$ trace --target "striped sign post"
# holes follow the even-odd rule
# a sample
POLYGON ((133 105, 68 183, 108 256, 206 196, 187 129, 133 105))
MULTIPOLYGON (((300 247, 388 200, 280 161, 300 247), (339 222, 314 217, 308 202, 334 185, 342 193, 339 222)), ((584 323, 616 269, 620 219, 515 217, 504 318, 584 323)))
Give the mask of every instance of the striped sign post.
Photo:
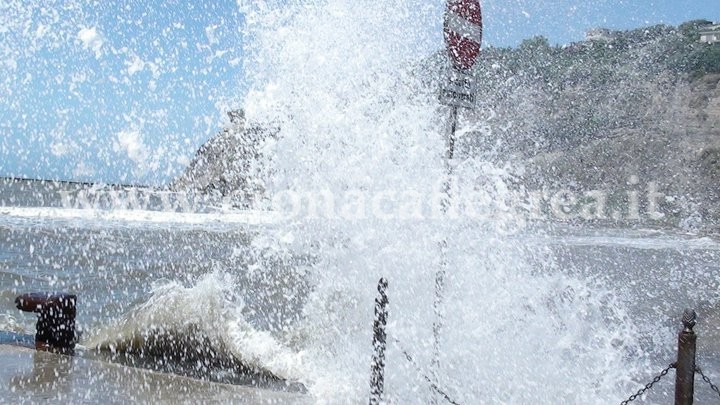
POLYGON ((462 71, 472 68, 476 61, 480 53, 483 29, 482 24, 481 6, 478 0, 448 0, 445 14, 444 29, 444 34, 447 47, 452 62, 455 68, 462 71))
MULTIPOLYGON (((475 80, 470 71, 479 57, 483 30, 481 7, 478 0, 448 0, 444 20, 444 35, 449 57, 452 67, 440 94, 440 101, 451 107, 451 115, 449 135, 446 139, 445 162, 447 178, 443 186, 442 212, 447 213, 451 204, 451 185, 452 169, 451 160, 453 159, 458 115, 458 108, 475 108, 475 80)), ((440 268, 435 277, 435 296, 433 306, 434 312, 433 333, 434 344, 431 368, 435 384, 439 384, 440 354, 440 334, 443 323, 442 303, 445 278, 448 265, 447 253, 448 249, 447 238, 439 242, 440 258, 440 268)), ((432 397, 432 403, 437 403, 437 398, 433 392, 432 397)))
POLYGON ((448 0, 444 20, 444 36, 449 57, 452 67, 448 75, 447 80, 441 91, 440 100, 445 104, 456 107, 474 108, 475 96, 475 80, 469 72, 476 62, 480 53, 483 30, 481 7, 478 0, 448 0))

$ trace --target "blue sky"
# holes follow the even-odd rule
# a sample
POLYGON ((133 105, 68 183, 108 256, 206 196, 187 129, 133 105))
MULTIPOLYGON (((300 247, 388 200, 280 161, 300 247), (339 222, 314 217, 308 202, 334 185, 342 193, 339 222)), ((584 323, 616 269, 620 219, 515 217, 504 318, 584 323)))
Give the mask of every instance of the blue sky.
MULTIPOLYGON (((240 105, 248 87, 243 70, 244 16, 239 7, 253 0, 202 2, 157 2, 152 0, 87 2, 54 0, 35 2, 23 0, 6 0, 0 6, 0 176, 150 184, 163 184, 181 171, 199 146, 218 131, 224 121, 223 110, 240 105)), ((534 35, 545 35, 553 44, 581 40, 586 30, 597 27, 624 29, 663 23, 675 25, 696 18, 720 20, 720 2, 682 1, 565 1, 488 0, 483 2, 486 45, 512 46, 534 35)), ((438 48, 443 47, 442 38, 438 33, 438 48)))
POLYGON ((35 2, 17 1, 12 9, 0 7, 0 24, 10 28, 0 28, 0 73, 6 77, 0 81, 0 176, 9 176, 131 183, 162 183, 178 172, 201 144, 216 132, 224 117, 218 112, 236 104, 244 91, 242 59, 244 17, 234 2, 98 2, 91 6, 84 2, 62 1, 35 2))
POLYGON ((581 1, 559 0, 530 1, 524 0, 487 0, 482 2, 485 20, 486 38, 488 43, 501 46, 516 45, 523 39, 536 35, 542 35, 548 38, 551 43, 560 44, 581 40, 588 29, 595 28, 628 29, 662 23, 673 25, 696 19, 720 20, 720 1, 679 0, 663 0, 655 1, 633 0, 624 1, 608 0, 581 1))

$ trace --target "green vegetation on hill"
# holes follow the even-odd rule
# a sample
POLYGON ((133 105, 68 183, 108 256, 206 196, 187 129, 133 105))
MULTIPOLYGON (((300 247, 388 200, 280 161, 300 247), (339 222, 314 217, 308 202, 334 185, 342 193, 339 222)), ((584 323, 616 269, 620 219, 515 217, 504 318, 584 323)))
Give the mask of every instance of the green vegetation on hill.
POLYGON ((528 38, 516 48, 485 48, 475 71, 479 79, 479 100, 497 112, 510 113, 514 148, 530 154, 575 146, 591 140, 609 136, 617 129, 648 127, 649 121, 662 119, 661 114, 654 116, 648 113, 658 113, 657 97, 675 89, 677 82, 690 82, 711 73, 720 73, 720 44, 707 44, 699 42, 701 28, 711 23, 704 20, 686 22, 678 27, 659 25, 627 31, 604 30, 598 38, 563 46, 551 46, 545 37, 528 38))
POLYGON ((492 71, 492 65, 502 60, 506 68, 513 73, 533 76, 547 83, 576 82, 585 78, 591 78, 599 84, 607 82, 615 72, 621 72, 626 65, 630 63, 648 73, 658 73, 668 71, 690 77, 696 77, 712 73, 720 73, 720 45, 699 43, 701 27, 712 24, 704 19, 684 23, 677 27, 659 25, 626 31, 605 31, 605 38, 585 41, 564 46, 551 46, 545 37, 539 36, 524 40, 517 48, 485 48, 480 68, 483 72, 492 71))

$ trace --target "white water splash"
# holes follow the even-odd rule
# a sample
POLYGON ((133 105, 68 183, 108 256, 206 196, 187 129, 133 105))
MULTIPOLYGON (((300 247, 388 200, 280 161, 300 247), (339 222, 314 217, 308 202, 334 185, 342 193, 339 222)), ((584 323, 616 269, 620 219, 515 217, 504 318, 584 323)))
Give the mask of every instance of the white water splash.
MULTIPOLYGON (((624 357, 637 346, 632 329, 626 325, 626 315, 611 293, 559 273, 546 249, 524 246, 502 234, 522 230, 522 222, 509 212, 487 220, 392 220, 374 217, 354 221, 300 220, 288 227, 295 236, 287 245, 297 253, 311 252, 319 257, 313 273, 314 290, 305 309, 304 325, 299 330, 297 347, 305 351, 305 380, 319 402, 365 401, 368 395, 372 312, 376 280, 382 275, 390 280, 390 333, 428 375, 432 342, 434 278, 440 266, 438 242, 449 241, 447 285, 443 302, 444 322, 439 385, 464 403, 605 403, 621 396, 634 369, 624 357)), ((443 155, 446 108, 438 106, 421 65, 441 44, 439 24, 443 2, 338 0, 330 2, 296 2, 281 6, 261 2, 248 17, 252 61, 248 66, 254 86, 245 103, 249 120, 280 126, 280 133, 263 148, 269 169, 266 187, 272 193, 296 192, 312 196, 327 192, 333 196, 353 189, 369 195, 389 190, 415 190, 430 203, 444 177, 443 155)), ((407 360, 399 347, 388 348, 386 391, 390 403, 427 402, 431 393, 422 376, 407 360)), ((469 160, 459 163, 458 175, 496 199, 506 198, 508 172, 485 162, 469 160)))
POLYGON ((242 299, 235 296, 234 287, 238 283, 232 277, 218 273, 210 273, 188 288, 176 282, 170 282, 159 285, 154 289, 149 300, 136 307, 122 318, 95 332, 82 343, 87 347, 118 351, 141 352, 149 338, 160 333, 170 351, 193 350, 193 347, 173 347, 173 342, 185 338, 202 336, 208 340, 209 348, 224 356, 231 355, 248 367, 265 370, 283 379, 299 381, 304 374, 300 368, 302 353, 292 352, 277 341, 270 333, 258 330, 245 321, 242 312, 243 306, 242 299))

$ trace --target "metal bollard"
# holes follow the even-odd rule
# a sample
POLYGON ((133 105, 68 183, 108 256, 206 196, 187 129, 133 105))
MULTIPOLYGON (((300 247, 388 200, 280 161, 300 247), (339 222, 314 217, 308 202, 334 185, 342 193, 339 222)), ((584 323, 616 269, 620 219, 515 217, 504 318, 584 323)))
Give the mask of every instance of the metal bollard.
POLYGON ((693 403, 694 391, 694 380, 696 368, 696 346, 697 336, 692 329, 695 326, 697 317, 695 311, 691 309, 685 309, 682 320, 683 329, 678 336, 678 354, 676 366, 676 378, 675 405, 690 405, 693 403))
POLYGON ((72 355, 76 344, 75 327, 76 308, 77 296, 72 294, 62 293, 28 293, 18 296, 15 300, 16 307, 22 311, 38 313, 38 320, 36 324, 35 347, 39 350, 43 350, 72 355))
POLYGON ((374 349, 371 367, 371 388, 369 405, 377 405, 381 403, 384 390, 384 373, 385 363, 386 333, 385 329, 387 324, 388 312, 387 308, 388 302, 387 292, 388 284, 387 279, 381 278, 378 284, 378 290, 379 294, 375 302, 375 318, 373 326, 373 349, 374 349))

